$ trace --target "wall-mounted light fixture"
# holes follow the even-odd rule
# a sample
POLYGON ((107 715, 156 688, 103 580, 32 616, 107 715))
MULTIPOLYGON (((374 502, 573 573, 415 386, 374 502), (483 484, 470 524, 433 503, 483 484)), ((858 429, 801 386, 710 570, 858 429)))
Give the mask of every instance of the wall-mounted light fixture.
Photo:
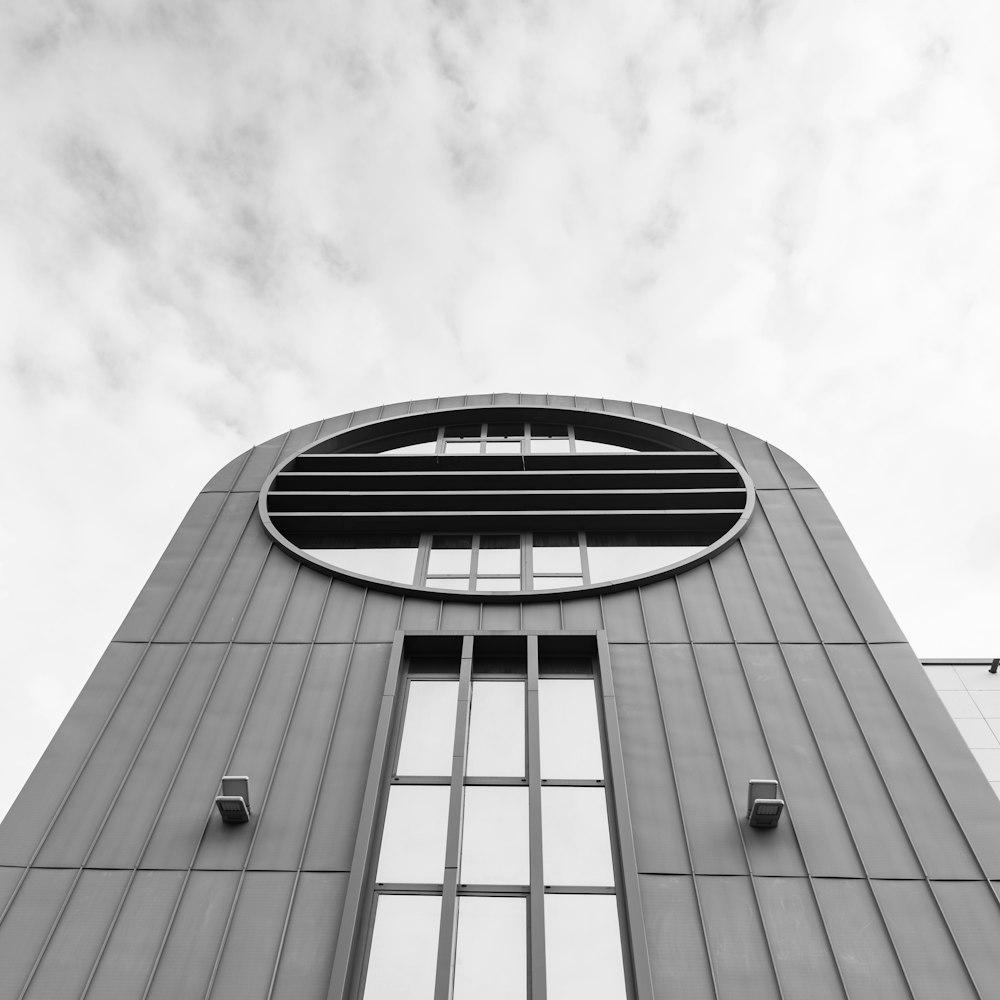
POLYGON ((760 828, 772 828, 777 826, 784 806, 784 801, 778 797, 778 782, 773 779, 752 779, 749 781, 747 818, 750 826, 760 828))
POLYGON ((223 776, 221 783, 222 793, 216 796, 215 803, 221 815, 223 822, 232 824, 248 822, 250 817, 249 792, 249 778, 245 776, 223 776))

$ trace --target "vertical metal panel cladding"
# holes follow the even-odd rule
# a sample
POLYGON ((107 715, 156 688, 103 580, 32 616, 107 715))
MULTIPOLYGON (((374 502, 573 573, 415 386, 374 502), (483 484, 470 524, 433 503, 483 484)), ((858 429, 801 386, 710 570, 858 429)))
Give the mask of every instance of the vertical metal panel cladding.
POLYGON ((0 831, 0 996, 150 998, 254 996, 354 1000, 328 994, 335 967, 357 973, 336 942, 366 939, 364 878, 350 866, 374 848, 380 798, 371 763, 386 750, 399 650, 452 648, 526 649, 525 632, 554 647, 599 650, 608 739, 616 745, 610 790, 629 815, 612 822, 626 894, 631 952, 650 960, 628 1000, 984 998, 1000 995, 1000 904, 987 876, 1000 877, 1000 805, 957 736, 832 510, 808 473, 784 452, 725 424, 647 404, 583 397, 497 393, 391 403, 314 422, 260 444, 221 469, 194 503, 0 831), (599 513, 606 547, 629 545, 665 495, 665 513, 692 519, 661 533, 680 546, 707 536, 701 516, 730 515, 731 535, 699 563, 596 586, 570 585, 555 592, 434 594, 417 585, 372 582, 310 561, 268 521, 266 483, 283 476, 289 529, 332 545, 348 531, 324 496, 381 494, 368 513, 390 512, 439 469, 458 480, 424 495, 379 540, 399 541, 399 524, 422 516, 417 572, 430 559, 432 533, 519 533, 526 586, 540 527, 501 518, 544 493, 546 530, 577 507, 578 531, 592 532, 599 513), (462 424, 461 408, 474 408, 483 448, 473 459, 467 445, 418 459, 377 454, 462 424), (460 509, 462 470, 492 477, 482 495, 494 528, 455 527, 426 496, 460 509), (774 831, 751 830, 746 821, 747 781, 777 777, 787 808, 774 831), (223 773, 250 776, 251 822, 226 827, 213 806, 223 773), (564 427, 565 449, 533 449, 531 428, 564 427), (488 447, 520 419, 522 453, 488 447), (527 486, 508 488, 502 470, 535 475, 527 486), (618 509, 626 495, 646 497, 637 508, 618 509))
POLYGON ((273 996, 295 998, 299 1000, 326 1000, 333 962, 333 950, 329 944, 337 940, 347 885, 347 874, 303 872, 299 878, 291 901, 287 930, 276 965, 273 996))
POLYGON ((18 892, 9 901, 0 930, 0 997, 18 997, 38 961, 44 957, 44 947, 50 931, 76 875, 75 870, 35 868, 28 872, 18 892))
POLYGON ((34 770, 31 777, 0 826, 0 864, 28 864, 48 825, 57 814, 60 803, 70 788, 86 757, 118 701, 128 689, 129 680, 141 661, 145 647, 139 644, 111 643, 34 770))
POLYGON ((655 876, 647 875, 640 878, 644 922, 654 988, 657 997, 714 998, 718 995, 715 990, 713 972, 707 951, 703 916, 692 876, 655 876))
POLYGON ((110 928, 112 919, 127 883, 127 872, 88 870, 83 871, 37 965, 33 970, 24 996, 39 1000, 60 996, 80 996, 93 968, 97 963, 103 942, 110 928))

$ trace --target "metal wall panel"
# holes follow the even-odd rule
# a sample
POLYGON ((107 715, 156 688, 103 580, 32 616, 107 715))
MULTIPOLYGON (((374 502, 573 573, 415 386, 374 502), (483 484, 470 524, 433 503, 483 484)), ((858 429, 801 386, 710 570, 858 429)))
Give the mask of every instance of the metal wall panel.
POLYGON ((774 1000, 781 995, 776 978, 768 943, 750 878, 700 875, 696 879, 703 913, 710 954, 719 1000, 774 1000))
POLYGON ((716 993, 707 951, 699 904, 692 876, 658 876, 644 875, 639 877, 646 938, 654 989, 657 997, 690 1000, 714 1000, 716 993))
POLYGON ((268 472, 261 481, 258 489, 262 487, 267 474, 282 465, 298 451, 317 440, 322 429, 323 421, 316 421, 291 430, 285 438, 279 451, 268 472))
POLYGON ((199 624, 234 553, 235 548, 251 517, 256 516, 256 498, 253 494, 229 494, 217 519, 168 610, 155 636, 158 642, 185 641, 192 639, 199 624))
POLYGON ((833 664, 891 794, 903 823, 927 876, 933 878, 978 878, 982 873, 905 720, 902 716, 868 648, 855 645, 827 646, 833 664))
POLYGON ((532 602, 521 604, 521 611, 522 627, 527 630, 542 631, 557 630, 562 626, 561 611, 561 605, 556 602, 532 602))
POLYGON ((861 729, 831 667, 825 647, 817 645, 787 645, 782 647, 786 665, 808 718, 809 723, 866 869, 872 877, 905 878, 922 878, 920 866, 861 729))
POLYGON ((961 945, 962 956, 983 997, 1000 995, 1000 909, 995 892, 987 882, 933 881, 930 886, 943 915, 955 938, 961 945))
MULTIPOLYGON (((444 601, 441 619, 441 627, 446 630, 467 631, 474 631, 480 628, 481 614, 481 605, 473 603, 463 603, 444 601)), ((391 630, 389 634, 384 634, 381 638, 391 638, 391 630)))
POLYGON ((55 997, 75 997, 81 994, 96 961, 126 885, 128 874, 122 871, 91 870, 83 871, 31 978, 24 1000, 50 1000, 55 997))
POLYGON ((643 608, 637 588, 602 595, 603 619, 607 624, 608 640, 613 643, 641 642, 645 643, 647 639, 645 624, 643 618, 643 608))
POLYGON ((225 570, 220 583, 197 630, 196 640, 203 642, 229 641, 233 639, 256 586, 272 544, 271 539, 255 519, 251 517, 233 552, 232 558, 225 570))
POLYGON ((758 875, 804 875, 805 868, 796 838, 795 828, 792 823, 779 824, 778 828, 765 833, 749 829, 743 822, 748 784, 751 778, 775 776, 776 769, 736 646, 716 644, 695 646, 698 666, 729 784, 734 813, 740 818, 751 871, 758 875))
POLYGON ((689 570, 675 578, 681 600, 681 604, 689 633, 689 641, 710 643, 732 641, 732 636, 711 568, 706 562, 689 570))
POLYGON ((104 804, 110 811, 87 863, 98 868, 130 867, 136 864, 153 822, 170 787, 172 778, 179 766, 194 724, 220 670, 225 649, 221 644, 202 645, 187 648, 178 674, 130 770, 113 804, 109 801, 104 804))
POLYGON ((822 492, 814 489, 792 490, 792 495, 817 546, 863 635, 869 642, 906 642, 905 638, 850 540, 822 492))
POLYGON ((481 626, 483 630, 506 631, 518 631, 521 623, 521 604, 491 604, 482 606, 481 615, 481 626))
POLYGON ((717 449, 732 457, 737 457, 735 447, 727 425, 695 414, 694 419, 698 435, 717 449))
POLYGON ((289 599, 292 587, 302 564, 274 545, 268 555, 236 634, 236 642, 270 642, 275 636, 282 613, 289 599))
POLYGON ((818 488, 818 484, 803 466, 783 451, 769 444, 769 448, 783 480, 783 485, 791 489, 799 489, 818 488))
MULTIPOLYGON (((887 922, 896 949, 912 989, 915 1000, 941 1000, 944 996, 950 1000, 978 1000, 979 995, 961 954, 953 941, 949 927, 927 884, 921 881, 876 880, 871 885, 887 922)), ((996 984, 982 983, 987 990, 982 996, 996 995, 996 984)))
POLYGON ((661 407, 659 408, 663 418, 663 423, 671 427, 679 429, 685 433, 700 436, 697 421, 693 414, 661 407))
POLYGON ((365 601, 357 634, 357 642, 390 642, 399 622, 402 603, 402 599, 398 596, 373 589, 369 589, 366 594, 365 601))
POLYGON ((567 599, 562 602, 563 628, 572 631, 597 631, 605 627, 600 599, 595 597, 583 598, 584 597, 567 599))
POLYGON ((809 871, 812 875, 855 877, 863 875, 856 848, 807 719, 803 712, 779 649, 775 646, 756 644, 740 646, 740 655, 761 719, 790 822, 794 828, 809 871))
MULTIPOLYGON (((668 732, 683 820, 687 829, 696 872, 718 874, 745 874, 748 870, 738 823, 719 755, 691 647, 684 645, 657 645, 651 647, 660 703, 668 732)), ((617 655, 612 646, 612 660, 617 655)))
POLYGON ((288 926, 278 960, 273 997, 300 1000, 326 1000, 333 963, 333 950, 331 943, 337 940, 347 886, 347 874, 303 872, 299 878, 291 905, 288 926))
POLYGON ((72 869, 33 868, 28 873, 23 884, 11 903, 0 927, 0 997, 17 998, 37 961, 43 955, 43 950, 50 931, 76 874, 72 869))
POLYGON ((358 633, 359 624, 363 607, 366 601, 368 592, 364 589, 334 578, 316 637, 316 642, 353 642, 358 633))
POLYGON ((227 869, 243 867, 254 829, 258 823, 282 745, 285 728, 294 709, 310 647, 303 645, 278 645, 270 648, 263 673, 228 767, 228 773, 248 776, 250 780, 251 811, 257 813, 258 819, 244 826, 229 826, 218 821, 209 823, 202 840, 194 867, 202 869, 227 869))
POLYGON ((710 561, 710 566, 732 634, 737 642, 774 642, 776 638, 742 548, 738 543, 729 546, 710 561))
POLYGON ((203 488, 201 492, 216 492, 227 493, 231 491, 241 471, 252 453, 253 449, 251 448, 235 458, 226 465, 210 478, 203 488))
POLYGON ((878 904, 872 894, 870 883, 864 880, 817 878, 813 883, 823 920, 851 1000, 910 1000, 912 995, 878 904))
POLYGON ((265 810, 261 812, 249 866, 253 869, 274 870, 293 870, 298 867, 318 790, 330 733, 338 719, 346 678, 347 667, 352 647, 348 645, 319 645, 311 650, 302 689, 295 708, 265 810))
POLYGON ((782 994, 786 998, 807 997, 811 1000, 845 1000, 846 996, 843 980, 831 948, 810 880, 801 878, 768 877, 753 879, 782 994))
POLYGON ((154 967, 148 995, 149 1000, 173 1000, 204 997, 210 982, 241 874, 236 871, 191 872, 184 886, 179 905, 168 926, 162 953, 154 967))
POLYGON ((904 713, 909 726, 918 740, 929 765, 944 796, 989 879, 1000 876, 1000 800, 994 795, 984 794, 983 775, 909 647, 901 644, 871 645, 871 652, 883 674, 895 700, 904 713))
POLYGON ((157 628, 228 499, 228 494, 203 493, 196 498, 167 547, 114 637, 115 641, 147 641, 153 636, 157 628))
POLYGON ((403 600, 403 608, 400 620, 400 628, 406 630, 420 631, 437 629, 439 623, 442 609, 441 602, 408 597, 403 600))
MULTIPOLYGON (((153 967, 154 961, 183 882, 182 871, 137 872, 127 891, 124 903, 104 944, 86 996, 98 1000, 140 1000, 153 967)), ((50 995, 70 995, 55 993, 50 995)))
MULTIPOLYGON (((273 468, 290 432, 283 434, 255 446, 249 459, 240 474, 232 492, 250 492, 257 495, 267 476, 273 468)), ((307 440, 302 441, 302 445, 308 444, 307 440)))
POLYGON ((766 517, 758 507, 737 543, 743 550, 770 620, 780 642, 817 642, 818 637, 798 589, 772 533, 766 517))
POLYGON ((8 865, 28 865, 43 835, 102 728, 145 651, 144 644, 112 643, 107 649, 0 826, 0 863, 8 865))
POLYGON ((0 866, 0 914, 3 914, 25 872, 25 867, 14 867, 0 866))
POLYGON ((303 565, 296 576, 290 596, 281 618, 275 641, 280 643, 289 642, 311 642, 316 634, 332 585, 333 578, 303 565))
POLYGON ((319 432, 316 437, 316 440, 321 440, 352 425, 355 416, 353 412, 322 420, 319 432))
POLYGON ((391 648, 390 644, 368 644, 355 647, 350 664, 347 683, 312 827, 303 867, 308 870, 349 871, 365 787, 391 648))
POLYGON ((733 442, 734 450, 731 454, 744 465, 758 490, 782 489, 786 484, 766 441, 729 426, 730 435, 733 442))
POLYGON ((208 823, 217 818, 214 802, 222 775, 230 771, 229 764, 251 698, 260 679, 268 647, 261 645, 241 645, 229 647, 219 645, 214 648, 226 658, 218 682, 200 719, 190 719, 193 736, 165 800, 162 813, 145 818, 139 825, 144 827, 155 821, 155 826, 139 866, 151 869, 186 869, 193 861, 208 823))
POLYGON ((691 870, 672 771, 663 719, 659 706, 649 651, 645 645, 629 644, 611 646, 611 659, 632 827, 639 873, 685 873, 691 870))
POLYGON ((247 872, 239 890, 231 920, 218 960, 218 967, 211 993, 212 1000, 267 1000, 273 973, 277 961, 284 921, 294 882, 294 875, 287 872, 247 872))
POLYGON ((142 739, 179 668, 185 649, 184 645, 163 645, 151 646, 70 792, 34 863, 44 866, 81 865, 119 786, 126 775, 134 755, 138 750, 142 739))
POLYGON ((813 622, 822 640, 826 642, 858 642, 862 638, 842 595, 830 575, 788 491, 764 491, 759 494, 759 500, 813 622))
POLYGON ((644 586, 639 589, 647 638, 650 642, 669 643, 687 642, 689 638, 687 625, 681 605, 676 580, 668 578, 644 586))

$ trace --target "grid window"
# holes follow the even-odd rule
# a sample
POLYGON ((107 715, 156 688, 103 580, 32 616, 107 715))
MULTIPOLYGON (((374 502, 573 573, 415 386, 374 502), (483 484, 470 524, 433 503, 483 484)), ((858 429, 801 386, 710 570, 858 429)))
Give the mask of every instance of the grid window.
POLYGON ((399 737, 383 800, 382 823, 361 992, 363 1000, 471 998, 555 998, 623 1000, 627 997, 620 915, 622 909, 612 851, 611 818, 598 703, 599 694, 591 658, 539 658, 537 637, 527 637, 527 654, 474 658, 472 637, 465 638, 459 662, 413 667, 403 681, 403 709, 399 737), (454 747, 445 775, 444 745, 454 747), (400 935, 398 954, 391 947, 392 934, 400 935), (413 773, 417 762, 427 766, 426 773, 413 773))

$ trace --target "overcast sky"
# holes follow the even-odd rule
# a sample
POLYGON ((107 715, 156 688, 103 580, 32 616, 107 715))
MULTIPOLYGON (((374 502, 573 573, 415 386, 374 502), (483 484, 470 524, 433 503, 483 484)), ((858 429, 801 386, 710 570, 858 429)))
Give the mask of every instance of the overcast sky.
POLYGON ((192 2, 188 0, 59 0, 0 9, 0 412, 4 416, 0 612, 5 640, 0 726, 0 816, 23 782, 203 483, 235 454, 292 426, 384 401, 478 391, 547 391, 634 399, 703 414, 765 437, 800 460, 823 486, 920 656, 999 656, 1000 190, 1000 64, 995 53, 999 14, 993 3, 904 0, 616 2, 192 2))

